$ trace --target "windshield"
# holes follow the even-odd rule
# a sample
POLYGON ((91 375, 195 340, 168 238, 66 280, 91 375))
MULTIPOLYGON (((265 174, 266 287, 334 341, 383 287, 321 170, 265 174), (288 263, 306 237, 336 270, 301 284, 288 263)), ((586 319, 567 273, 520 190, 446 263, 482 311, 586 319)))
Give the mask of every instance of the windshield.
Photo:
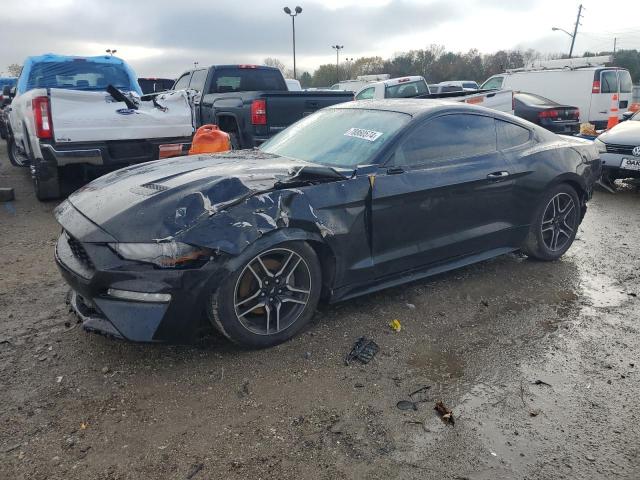
POLYGON ((407 98, 415 96, 422 94, 427 94, 429 93, 427 85, 423 79, 418 81, 411 82, 405 83, 401 83, 397 85, 391 86, 386 87, 385 98, 407 98))
POLYGON ((94 62, 82 59, 83 60, 55 62, 43 62, 34 64, 29 73, 26 90, 37 88, 55 88, 79 90, 103 90, 110 84, 117 88, 129 91, 138 90, 132 84, 132 80, 124 66, 116 64, 94 62))
POLYGON ((320 111, 303 119, 289 127, 263 144, 260 149, 269 153, 334 167, 354 168, 358 165, 372 164, 375 156, 412 117, 407 114, 385 111, 344 108, 334 108, 320 111))

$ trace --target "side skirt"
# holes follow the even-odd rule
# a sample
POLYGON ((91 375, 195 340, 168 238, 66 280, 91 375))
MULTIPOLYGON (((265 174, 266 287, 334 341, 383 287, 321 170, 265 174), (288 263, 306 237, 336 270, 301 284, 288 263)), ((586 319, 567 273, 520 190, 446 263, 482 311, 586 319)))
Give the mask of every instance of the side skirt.
POLYGON ((433 265, 423 268, 414 270, 390 277, 375 280, 374 282, 355 286, 346 286, 332 292, 329 303, 334 303, 372 293, 377 291, 422 279, 480 262, 494 258, 518 250, 517 248, 509 247, 503 247, 487 251, 462 257, 458 257, 444 263, 433 265))

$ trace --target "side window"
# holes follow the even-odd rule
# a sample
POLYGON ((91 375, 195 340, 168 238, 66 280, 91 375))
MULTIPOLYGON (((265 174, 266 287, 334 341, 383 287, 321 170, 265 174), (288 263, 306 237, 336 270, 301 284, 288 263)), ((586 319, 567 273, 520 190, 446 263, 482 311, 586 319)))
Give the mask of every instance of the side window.
POLYGON ((417 128, 404 140, 396 152, 394 163, 398 165, 408 166, 435 165, 454 159, 465 158, 482 155, 496 151, 496 130, 494 118, 476 115, 462 114, 451 114, 442 116, 428 121, 417 128))
POLYGON ((606 70, 601 73, 601 93, 618 93, 618 87, 617 72, 613 70, 606 70))
POLYGON ((173 88, 173 90, 179 90, 187 88, 189 84, 189 81, 191 77, 191 72, 188 72, 180 77, 176 82, 173 88))
POLYGON ((202 69, 194 71, 189 85, 189 88, 197 90, 199 92, 203 92, 204 84, 206 80, 208 71, 207 69, 202 69))
POLYGON ((371 88, 367 88, 362 91, 356 96, 356 100, 372 99, 374 96, 374 87, 369 87, 371 88))
POLYGON ((502 86, 504 77, 495 77, 488 80, 482 85, 482 89, 500 89, 502 86))
POLYGON ((497 138, 498 148, 500 150, 504 150, 518 146, 527 143, 530 139, 531 134, 529 130, 523 127, 507 122, 496 119, 497 138))

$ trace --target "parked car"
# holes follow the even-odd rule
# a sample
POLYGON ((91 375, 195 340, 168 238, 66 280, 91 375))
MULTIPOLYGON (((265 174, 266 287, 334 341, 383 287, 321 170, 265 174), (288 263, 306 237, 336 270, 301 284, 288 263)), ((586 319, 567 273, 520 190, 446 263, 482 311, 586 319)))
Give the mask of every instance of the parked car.
POLYGON ((344 80, 332 85, 330 88, 332 90, 340 90, 352 92, 354 93, 357 92, 370 83, 386 80, 391 78, 389 74, 374 74, 370 75, 362 75, 357 77, 356 79, 344 80))
POLYGON ((9 109, 9 129, 7 141, 10 161, 15 166, 30 167, 37 197, 41 200, 59 198, 63 192, 61 180, 82 180, 91 173, 95 174, 127 165, 157 159, 165 155, 181 155, 190 145, 193 132, 192 111, 186 92, 173 92, 149 101, 140 101, 140 89, 135 74, 123 60, 110 56, 88 57, 71 57, 48 54, 43 56, 27 58, 17 84, 15 97, 9 109))
POLYGON ((456 81, 444 81, 437 84, 442 87, 457 87, 463 90, 470 91, 475 90, 479 90, 480 88, 477 82, 469 80, 460 80, 456 81))
POLYGON ((184 72, 178 79, 172 89, 176 90, 186 88, 197 91, 195 99, 195 114, 197 126, 205 124, 216 124, 222 130, 229 134, 234 149, 249 148, 259 145, 274 135, 301 118, 322 108, 338 103, 353 100, 353 95, 347 92, 329 91, 289 91, 284 78, 279 69, 272 67, 249 65, 218 65, 184 72))
POLYGON ((511 91, 505 90, 501 91, 495 90, 469 92, 457 87, 449 87, 455 91, 442 92, 444 91, 431 92, 426 80, 421 76, 411 76, 391 79, 379 82, 370 83, 354 95, 356 100, 362 100, 392 98, 417 98, 430 99, 445 98, 457 101, 478 105, 513 114, 513 96, 511 91))
POLYGON ((603 63, 610 61, 610 57, 586 57, 588 58, 566 59, 543 62, 527 69, 519 69, 492 76, 482 85, 482 89, 507 89, 532 93, 543 97, 550 98, 564 105, 572 105, 580 110, 579 123, 588 122, 595 125, 596 129, 606 128, 614 94, 619 95, 618 104, 619 112, 624 112, 632 100, 632 82, 628 69, 613 67, 605 67, 603 63))
POLYGON ((321 297, 332 303, 439 273, 517 250, 544 261, 560 258, 572 244, 601 168, 594 142, 561 137, 511 115, 479 107, 445 101, 397 100, 343 103, 309 115, 256 149, 165 160, 126 168, 101 177, 73 194, 54 211, 63 231, 57 243, 55 257, 61 273, 72 288, 71 305, 83 321, 84 328, 135 341, 186 341, 193 338, 204 313, 217 329, 237 344, 255 348, 273 346, 297 334, 310 320, 321 297))
POLYGON ((529 93, 519 92, 514 92, 515 111, 515 115, 530 121, 556 133, 574 134, 579 132, 580 128, 579 115, 579 109, 573 106, 563 105, 541 96, 529 93))
POLYGON ((621 123, 600 135, 594 142, 598 148, 603 162, 603 179, 610 183, 617 179, 628 178, 640 178, 640 111, 634 114, 629 120, 621 123))
POLYGON ((5 109, 11 102, 11 93, 12 89, 15 85, 17 78, 13 77, 0 77, 0 139, 7 139, 7 125, 8 121, 5 109))
POLYGON ((145 78, 138 78, 138 83, 140 86, 143 95, 153 93, 163 92, 171 89, 175 83, 175 79, 161 78, 156 78, 149 77, 145 78))

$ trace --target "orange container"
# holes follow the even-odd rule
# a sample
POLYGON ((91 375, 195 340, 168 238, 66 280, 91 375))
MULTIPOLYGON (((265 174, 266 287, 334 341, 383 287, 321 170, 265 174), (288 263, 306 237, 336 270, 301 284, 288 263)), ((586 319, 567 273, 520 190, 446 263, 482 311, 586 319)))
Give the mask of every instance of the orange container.
POLYGON ((193 138, 191 149, 189 151, 189 155, 208 153, 212 153, 228 151, 231 149, 231 144, 229 135, 225 132, 221 131, 217 125, 208 124, 200 127, 196 132, 193 138))

